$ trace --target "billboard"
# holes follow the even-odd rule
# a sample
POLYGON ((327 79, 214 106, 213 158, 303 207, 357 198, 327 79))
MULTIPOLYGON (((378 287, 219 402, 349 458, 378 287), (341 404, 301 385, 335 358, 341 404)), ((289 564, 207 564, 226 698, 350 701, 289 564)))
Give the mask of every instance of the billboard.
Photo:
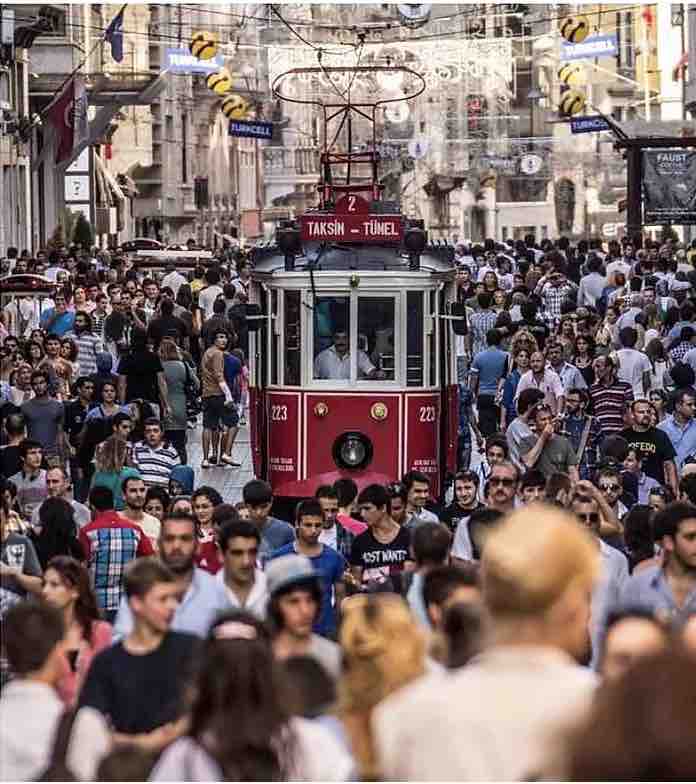
POLYGON ((570 122, 572 134, 607 131, 611 130, 611 127, 605 118, 598 116, 583 116, 571 118, 570 122))
POLYGON ((165 51, 165 67, 169 72, 178 73, 198 73, 209 74, 219 70, 224 64, 223 56, 219 54, 208 60, 200 60, 190 53, 186 47, 168 47, 165 51))
POLYGON ((618 52, 617 39, 616 35, 594 35, 587 37, 582 43, 561 43, 561 47, 560 60, 567 61, 600 57, 615 56, 618 52))
POLYGON ((696 151, 680 149, 665 149, 663 150, 646 150, 643 154, 643 201, 644 211, 643 222, 648 225, 655 224, 696 225, 696 151))

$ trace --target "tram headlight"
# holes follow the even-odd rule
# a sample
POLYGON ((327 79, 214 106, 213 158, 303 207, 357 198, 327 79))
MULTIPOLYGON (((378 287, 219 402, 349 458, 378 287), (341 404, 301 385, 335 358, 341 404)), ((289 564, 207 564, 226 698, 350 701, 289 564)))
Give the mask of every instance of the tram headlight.
POLYGON ((335 463, 340 468, 357 470, 365 467, 371 462, 373 455, 373 447, 371 441, 364 434, 357 432, 348 432, 341 435, 335 442, 332 450, 335 463))

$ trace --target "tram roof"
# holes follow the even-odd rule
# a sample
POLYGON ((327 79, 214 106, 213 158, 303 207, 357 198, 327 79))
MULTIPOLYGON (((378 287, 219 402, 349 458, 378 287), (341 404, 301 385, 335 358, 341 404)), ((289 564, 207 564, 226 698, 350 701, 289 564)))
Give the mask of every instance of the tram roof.
MULTIPOLYGON (((409 272, 409 257, 400 247, 386 245, 351 243, 338 243, 324 246, 320 243, 304 243, 304 255, 295 258, 295 272, 309 271, 313 264, 315 272, 330 271, 340 271, 409 272)), ((441 245, 428 245, 420 257, 420 272, 436 274, 453 272, 455 268, 451 246, 441 245)), ((266 275, 285 270, 285 257, 276 244, 258 247, 254 251, 254 273, 266 275)))

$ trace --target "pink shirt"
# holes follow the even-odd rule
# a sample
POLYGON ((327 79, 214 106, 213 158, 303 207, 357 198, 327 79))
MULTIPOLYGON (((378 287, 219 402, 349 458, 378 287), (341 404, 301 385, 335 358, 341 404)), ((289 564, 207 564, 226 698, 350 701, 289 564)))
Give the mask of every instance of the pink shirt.
POLYGON ((340 525, 351 533, 356 536, 366 531, 368 526, 365 523, 343 514, 338 514, 336 519, 340 525))
POLYGON ((112 644, 112 626, 104 621, 93 621, 89 644, 84 644, 78 655, 75 671, 71 668, 67 658, 65 662, 65 672, 58 684, 57 689, 60 697, 66 706, 70 706, 76 703, 82 685, 94 657, 101 651, 112 644))

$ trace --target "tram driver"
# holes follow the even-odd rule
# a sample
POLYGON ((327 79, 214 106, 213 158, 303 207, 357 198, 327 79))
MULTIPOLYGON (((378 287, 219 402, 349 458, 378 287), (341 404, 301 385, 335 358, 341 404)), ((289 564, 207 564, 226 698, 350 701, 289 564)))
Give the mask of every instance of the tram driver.
MULTIPOLYGON (((316 357, 314 363, 314 378, 319 379, 342 380, 350 380, 350 360, 348 331, 339 328, 333 332, 333 344, 319 353, 316 357)), ((372 363, 366 351, 358 350, 357 359, 358 377, 378 380, 382 380, 386 377, 384 371, 377 369, 372 363)))

